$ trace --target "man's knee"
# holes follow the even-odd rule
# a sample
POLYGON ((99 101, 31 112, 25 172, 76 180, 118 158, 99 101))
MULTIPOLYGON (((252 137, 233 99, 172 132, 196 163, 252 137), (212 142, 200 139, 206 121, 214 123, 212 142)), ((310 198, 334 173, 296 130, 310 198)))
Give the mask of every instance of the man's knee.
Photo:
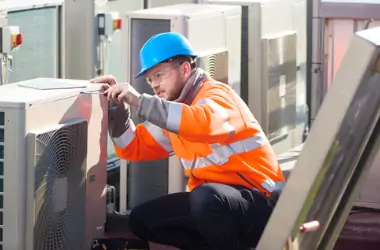
POLYGON ((211 212, 216 211, 222 208, 223 204, 223 197, 217 189, 215 184, 204 184, 199 186, 192 190, 190 194, 190 202, 191 212, 193 216, 198 217, 203 217, 208 216, 211 212))
POLYGON ((147 216, 145 212, 144 205, 140 205, 140 206, 135 207, 131 212, 129 216, 129 226, 133 234, 141 239, 147 239, 148 237, 148 224, 146 220, 147 216))

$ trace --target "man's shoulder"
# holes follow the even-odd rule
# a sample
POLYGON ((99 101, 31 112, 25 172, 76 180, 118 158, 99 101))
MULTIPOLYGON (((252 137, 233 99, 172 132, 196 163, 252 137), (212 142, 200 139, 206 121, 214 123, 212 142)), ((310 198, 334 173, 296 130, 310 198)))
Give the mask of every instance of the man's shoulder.
POLYGON ((221 81, 216 80, 212 78, 209 78, 205 80, 204 85, 202 89, 203 91, 207 91, 214 90, 223 91, 223 92, 232 90, 232 89, 228 84, 221 81))

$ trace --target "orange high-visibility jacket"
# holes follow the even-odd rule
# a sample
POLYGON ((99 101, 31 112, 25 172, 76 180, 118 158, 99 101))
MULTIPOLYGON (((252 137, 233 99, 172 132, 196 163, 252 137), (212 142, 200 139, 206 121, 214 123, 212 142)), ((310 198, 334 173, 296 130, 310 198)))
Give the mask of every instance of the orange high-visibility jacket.
POLYGON ((153 160, 166 158, 173 154, 179 157, 184 168, 184 172, 189 178, 188 187, 190 191, 198 185, 209 182, 241 185, 251 189, 257 189, 268 195, 275 190, 281 190, 285 184, 285 180, 275 155, 269 142, 258 123, 243 100, 226 84, 215 81, 199 68, 189 80, 177 101, 167 101, 154 96, 143 94, 141 98, 141 103, 137 113, 145 122, 136 126, 129 120, 127 128, 120 136, 112 137, 118 157, 131 161, 153 160))

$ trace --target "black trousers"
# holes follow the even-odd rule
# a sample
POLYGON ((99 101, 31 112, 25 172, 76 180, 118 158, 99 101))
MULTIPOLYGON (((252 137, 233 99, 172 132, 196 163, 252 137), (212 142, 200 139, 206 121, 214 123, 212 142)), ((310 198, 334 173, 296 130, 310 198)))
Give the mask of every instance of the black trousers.
POLYGON ((249 190, 243 187, 212 183, 197 186, 192 192, 177 193, 164 196, 135 207, 131 212, 129 221, 132 232, 138 237, 142 239, 161 244, 173 246, 185 250, 196 250, 200 249, 217 250, 234 250, 243 249, 247 247, 255 247, 257 244, 278 198, 279 193, 273 194, 269 199, 259 192, 249 190))

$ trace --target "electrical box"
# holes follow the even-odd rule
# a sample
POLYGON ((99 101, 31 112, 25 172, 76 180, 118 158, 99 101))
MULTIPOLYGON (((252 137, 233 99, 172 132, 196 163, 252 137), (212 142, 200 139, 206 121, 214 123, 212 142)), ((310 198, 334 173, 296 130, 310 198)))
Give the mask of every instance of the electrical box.
POLYGON ((98 35, 108 37, 112 35, 116 30, 120 30, 121 28, 121 19, 119 18, 119 14, 115 12, 111 13, 98 13, 97 16, 97 25, 98 35))
MULTIPOLYGON (((140 69, 139 58, 139 52, 144 43, 152 36, 164 32, 178 32, 187 37, 194 48, 200 55, 197 63, 209 72, 211 76, 231 86, 236 92, 240 93, 240 56, 241 34, 241 10, 240 6, 224 5, 179 4, 134 11, 126 14, 122 27, 125 49, 123 53, 123 67, 126 71, 125 79, 129 82, 141 93, 153 93, 143 77, 136 79, 134 77, 140 69)), ((129 203, 131 207, 158 196, 172 192, 185 191, 185 186, 182 167, 178 159, 173 156, 168 160, 132 163, 128 166, 129 176, 129 203)), ((134 117, 135 123, 143 122, 134 117)))
POLYGON ((83 250, 90 249, 91 239, 103 236, 106 217, 106 201, 107 125, 108 102, 104 96, 83 94, 82 91, 99 90, 100 85, 90 84, 86 81, 39 78, 0 86, 0 227, 0 249, 29 250, 56 249, 74 249, 83 250))

